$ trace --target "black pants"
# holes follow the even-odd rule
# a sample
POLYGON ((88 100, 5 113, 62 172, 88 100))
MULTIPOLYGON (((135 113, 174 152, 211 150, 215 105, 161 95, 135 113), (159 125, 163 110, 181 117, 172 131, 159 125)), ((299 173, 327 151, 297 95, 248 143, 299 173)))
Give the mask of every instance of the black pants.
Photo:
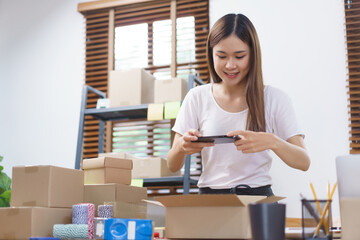
POLYGON ((271 188, 271 185, 261 186, 262 187, 251 188, 250 186, 243 184, 241 184, 229 189, 213 189, 208 187, 200 188, 199 189, 199 194, 227 194, 246 195, 258 195, 265 196, 269 197, 274 195, 271 188))

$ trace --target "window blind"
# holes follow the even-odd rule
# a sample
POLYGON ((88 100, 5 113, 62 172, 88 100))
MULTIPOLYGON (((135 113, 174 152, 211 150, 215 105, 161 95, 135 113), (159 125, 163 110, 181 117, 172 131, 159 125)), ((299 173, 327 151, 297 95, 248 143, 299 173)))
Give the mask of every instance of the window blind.
POLYGON ((348 93, 350 129, 350 154, 360 153, 360 0, 345 0, 344 4, 345 8, 346 30, 348 65, 348 93))
MULTIPOLYGON (((92 2, 79 4, 78 9, 84 15, 86 23, 86 48, 85 83, 97 89, 107 93, 108 89, 108 74, 110 70, 137 67, 142 67, 154 74, 157 79, 166 79, 170 77, 171 55, 171 41, 170 0, 143 1, 129 0, 129 4, 120 1, 110 5, 105 1, 92 2), (132 41, 125 41, 125 38, 132 38, 132 41)), ((206 41, 209 29, 208 10, 208 0, 176 0, 176 7, 176 72, 177 76, 187 79, 189 74, 196 74, 206 82, 209 78, 206 59, 206 41)), ((144 119, 136 121, 118 121, 112 123, 105 132, 106 148, 113 152, 125 151, 138 156, 157 156, 166 157, 167 152, 170 148, 171 137, 171 124, 170 120, 158 121, 148 121, 144 119)), ((85 119, 83 152, 82 159, 97 157, 98 153, 98 121, 88 116, 85 119)), ((191 163, 191 175, 198 176, 202 170, 199 156, 193 156, 191 163)), ((97 99, 94 94, 89 94, 87 102, 87 108, 95 108, 97 99)))

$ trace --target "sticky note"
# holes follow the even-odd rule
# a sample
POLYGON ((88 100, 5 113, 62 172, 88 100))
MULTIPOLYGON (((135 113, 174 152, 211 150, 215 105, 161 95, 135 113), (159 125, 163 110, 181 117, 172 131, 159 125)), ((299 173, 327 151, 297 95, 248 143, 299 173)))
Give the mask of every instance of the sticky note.
POLYGON ((142 187, 143 187, 143 179, 132 179, 131 182, 131 186, 142 187))
POLYGON ((178 116, 177 115, 180 108, 180 101, 176 101, 178 102, 169 102, 165 103, 164 112, 164 119, 174 119, 178 116))
POLYGON ((164 120, 163 119, 163 112, 164 108, 163 104, 149 104, 148 107, 147 117, 148 121, 164 120))

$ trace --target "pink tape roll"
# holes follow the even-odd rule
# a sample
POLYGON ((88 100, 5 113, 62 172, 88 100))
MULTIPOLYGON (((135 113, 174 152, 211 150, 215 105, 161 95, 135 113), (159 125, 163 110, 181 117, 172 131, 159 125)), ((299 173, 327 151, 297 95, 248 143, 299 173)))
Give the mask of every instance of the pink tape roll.
POLYGON ((76 205, 84 205, 88 206, 88 227, 89 239, 93 239, 94 237, 94 225, 95 209, 95 205, 91 203, 81 203, 76 205))

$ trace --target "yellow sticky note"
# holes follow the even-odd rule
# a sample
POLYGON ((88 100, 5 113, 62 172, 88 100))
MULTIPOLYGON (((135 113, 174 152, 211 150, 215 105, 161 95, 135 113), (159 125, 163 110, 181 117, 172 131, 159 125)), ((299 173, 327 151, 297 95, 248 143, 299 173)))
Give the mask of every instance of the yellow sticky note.
POLYGON ((143 187, 143 179, 132 179, 131 182, 131 186, 142 187, 143 187))
POLYGON ((164 119, 175 119, 177 116, 178 112, 180 108, 180 101, 176 102, 169 102, 165 103, 164 115, 164 119))
POLYGON ((164 108, 163 104, 149 104, 148 107, 147 117, 148 121, 163 120, 163 114, 164 108))

